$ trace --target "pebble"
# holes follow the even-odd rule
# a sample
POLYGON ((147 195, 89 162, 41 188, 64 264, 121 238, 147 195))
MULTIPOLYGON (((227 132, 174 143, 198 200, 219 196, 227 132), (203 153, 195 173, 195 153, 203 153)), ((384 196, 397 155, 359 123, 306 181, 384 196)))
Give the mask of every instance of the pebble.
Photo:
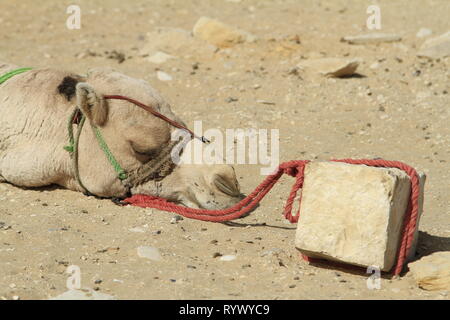
POLYGON ((341 39, 341 41, 346 42, 350 44, 372 44, 388 42, 392 42, 401 41, 402 37, 396 34, 374 33, 368 33, 370 34, 365 34, 353 36, 346 36, 341 39))
POLYGON ((422 28, 417 32, 416 37, 421 38, 423 38, 429 36, 433 33, 431 29, 426 28, 422 28))
POLYGON ((162 71, 157 71, 157 78, 161 81, 169 81, 173 80, 172 76, 167 73, 166 73, 162 71))
POLYGON ((321 58, 319 59, 312 59, 303 61, 296 66, 302 69, 311 69, 325 76, 330 77, 340 77, 349 76, 354 74, 359 65, 358 61, 354 59, 334 58, 321 58))
POLYGON ((267 256, 277 255, 281 253, 282 253, 283 250, 282 249, 274 248, 275 249, 266 250, 263 252, 262 252, 260 256, 262 257, 267 256))
POLYGON ((232 261, 236 259, 236 256, 234 255, 223 255, 225 256, 221 256, 220 259, 222 261, 232 261))
POLYGON ((135 228, 130 228, 129 231, 131 232, 140 233, 144 233, 145 231, 143 228, 139 227, 133 227, 135 228))
POLYGON ((161 261, 162 259, 162 257, 158 249, 154 247, 146 246, 139 246, 137 249, 137 253, 139 257, 149 259, 155 261, 161 261))
POLYGON ((229 97, 225 99, 225 102, 229 103, 238 101, 238 98, 233 97, 229 97))
POLYGON ((375 62, 373 63, 368 67, 371 69, 376 69, 380 67, 380 63, 379 62, 375 62))
POLYGON ((169 60, 176 58, 177 57, 168 54, 161 51, 158 51, 146 59, 149 62, 156 64, 161 64, 166 62, 169 60))
POLYGON ((179 222, 177 221, 181 221, 184 220, 182 216, 176 215, 175 216, 171 218, 170 222, 171 224, 175 224, 179 222))
POLYGON ((277 103, 265 100, 258 100, 255 102, 268 105, 274 105, 277 103))

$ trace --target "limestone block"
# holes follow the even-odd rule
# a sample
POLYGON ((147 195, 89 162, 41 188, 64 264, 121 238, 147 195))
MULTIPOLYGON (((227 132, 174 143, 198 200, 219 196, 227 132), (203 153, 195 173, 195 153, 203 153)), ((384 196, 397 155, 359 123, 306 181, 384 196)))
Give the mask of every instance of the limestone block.
MULTIPOLYGON (((388 271, 394 266, 403 225, 403 218, 407 207, 411 185, 408 175, 401 170, 393 168, 382 168, 333 162, 311 162, 306 166, 299 220, 296 235, 295 245, 303 253, 310 257, 321 258, 362 266, 377 266, 384 271, 388 271)), ((421 203, 419 200, 419 214, 421 214, 423 203, 423 188, 421 188, 421 203)), ((425 175, 420 174, 422 186, 425 180, 425 175)))

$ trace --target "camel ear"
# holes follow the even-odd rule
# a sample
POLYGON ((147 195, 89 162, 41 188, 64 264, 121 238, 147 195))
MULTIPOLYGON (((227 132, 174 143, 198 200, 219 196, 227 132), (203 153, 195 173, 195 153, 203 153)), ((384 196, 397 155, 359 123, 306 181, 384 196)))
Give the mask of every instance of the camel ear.
POLYGON ((76 99, 78 107, 87 118, 97 126, 103 126, 107 120, 108 110, 105 100, 96 93, 94 88, 85 82, 81 82, 76 85, 76 99))

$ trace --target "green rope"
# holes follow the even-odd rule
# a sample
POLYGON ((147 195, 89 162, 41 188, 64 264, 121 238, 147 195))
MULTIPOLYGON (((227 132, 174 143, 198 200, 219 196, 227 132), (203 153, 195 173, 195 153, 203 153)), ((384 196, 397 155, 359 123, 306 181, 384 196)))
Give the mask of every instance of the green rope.
POLYGON ((31 70, 33 68, 28 67, 26 68, 21 68, 13 70, 5 74, 0 77, 0 85, 7 81, 9 79, 18 74, 31 70))
POLYGON ((73 119, 78 111, 78 110, 79 109, 75 108, 68 120, 67 129, 68 129, 69 141, 69 145, 63 147, 64 149, 65 150, 71 153, 73 153, 75 150, 75 142, 73 132, 73 119))
MULTIPOLYGON (((69 144, 63 147, 65 148, 63 149, 71 153, 73 164, 75 177, 77 181, 86 194, 92 194, 84 185, 81 179, 79 171, 78 154, 79 156, 79 142, 82 130, 86 120, 84 113, 81 118, 76 135, 74 137, 73 126, 73 120, 76 115, 78 108, 76 108, 71 114, 68 121, 67 127, 69 139, 69 144)), ((120 180, 124 180, 128 178, 128 175, 118 162, 110 150, 100 131, 96 126, 91 123, 91 126, 95 134, 95 136, 101 149, 104 153, 106 157, 113 167, 117 174, 120 180)))
POLYGON ((101 148, 114 169, 117 173, 120 180, 126 180, 128 176, 124 169, 122 168, 110 150, 108 146, 103 138, 100 131, 97 127, 92 124, 91 125, 93 130, 94 130, 98 143, 101 148))
MULTIPOLYGON (((85 186, 82 181, 81 178, 79 171, 79 167, 78 163, 79 159, 79 141, 84 124, 86 119, 84 115, 83 115, 80 121, 75 139, 73 139, 73 131, 69 130, 72 131, 72 135, 73 145, 72 144, 73 151, 72 156, 75 175, 75 177, 77 181, 86 194, 92 194, 85 186)), ((72 128, 72 122, 70 126, 72 128)), ((70 137, 70 132, 69 135, 70 137)))

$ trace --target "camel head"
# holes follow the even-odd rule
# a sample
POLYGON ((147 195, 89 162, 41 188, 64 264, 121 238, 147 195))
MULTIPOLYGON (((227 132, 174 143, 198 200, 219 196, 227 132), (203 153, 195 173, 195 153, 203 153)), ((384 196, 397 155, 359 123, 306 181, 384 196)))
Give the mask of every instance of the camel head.
POLYGON ((233 205, 242 199, 237 179, 233 167, 229 165, 187 164, 164 163, 155 167, 159 172, 150 173, 144 169, 172 144, 171 134, 175 128, 168 123, 128 101, 107 99, 103 96, 112 94, 130 97, 141 102, 174 121, 185 125, 177 116, 173 114, 169 105, 147 82, 129 77, 114 71, 95 69, 89 72, 86 78, 76 83, 75 92, 78 106, 89 122, 100 130, 110 150, 125 171, 135 176, 128 186, 120 181, 96 141, 91 127, 87 126, 80 140, 80 152, 79 159, 80 173, 84 179, 86 187, 94 194, 110 197, 122 197, 129 193, 159 196, 191 208, 222 209, 233 205))

